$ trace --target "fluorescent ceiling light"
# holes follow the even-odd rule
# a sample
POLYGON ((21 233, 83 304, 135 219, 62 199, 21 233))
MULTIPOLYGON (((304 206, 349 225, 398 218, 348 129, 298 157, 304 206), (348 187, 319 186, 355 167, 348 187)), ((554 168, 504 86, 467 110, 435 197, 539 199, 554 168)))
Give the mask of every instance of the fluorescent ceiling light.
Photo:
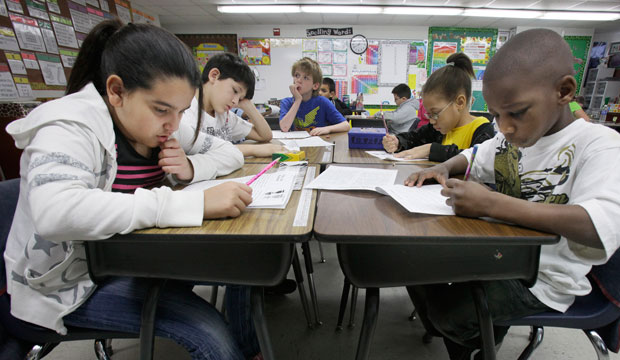
POLYGON ((539 11, 519 10, 488 9, 465 9, 463 16, 480 17, 507 18, 539 18, 543 13, 539 11))
POLYGON ((255 6, 251 6, 241 5, 239 6, 218 6, 217 10, 222 13, 245 13, 249 14, 264 13, 300 13, 300 7, 295 5, 275 5, 255 6))
POLYGON ((612 21, 620 19, 620 13, 602 12, 556 12, 548 11, 543 14, 542 19, 563 20, 602 21, 612 21))
POLYGON ((317 5, 315 6, 301 6, 301 11, 307 13, 339 14, 377 14, 382 12, 382 8, 377 6, 344 6, 322 5, 317 5))
POLYGON ((385 7, 383 12, 384 14, 399 15, 426 15, 449 16, 460 15, 464 12, 462 8, 443 7, 385 7))

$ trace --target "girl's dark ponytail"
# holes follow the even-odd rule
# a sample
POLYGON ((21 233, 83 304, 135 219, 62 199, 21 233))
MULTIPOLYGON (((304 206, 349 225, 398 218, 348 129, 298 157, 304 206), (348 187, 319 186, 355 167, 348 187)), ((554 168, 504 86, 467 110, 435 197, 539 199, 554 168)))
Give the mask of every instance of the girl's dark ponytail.
POLYGON ((470 103, 472 88, 472 78, 475 77, 472 63, 468 56, 463 53, 455 53, 448 57, 447 61, 447 65, 433 72, 424 85, 422 89, 422 94, 438 93, 450 101, 454 100, 460 93, 464 94, 468 103, 470 103))
POLYGON ((71 72, 66 90, 67 95, 77 92, 90 82, 93 82, 98 91, 101 95, 105 95, 105 83, 101 83, 101 59, 106 44, 110 37, 124 25, 120 20, 116 19, 101 22, 93 28, 85 39, 82 45, 71 72))

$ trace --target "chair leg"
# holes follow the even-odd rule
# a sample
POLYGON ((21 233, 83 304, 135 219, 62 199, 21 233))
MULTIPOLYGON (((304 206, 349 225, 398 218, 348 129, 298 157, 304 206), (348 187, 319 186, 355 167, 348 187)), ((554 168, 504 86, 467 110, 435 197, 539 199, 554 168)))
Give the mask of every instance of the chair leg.
POLYGON ((348 327, 351 329, 355 327, 355 314, 358 295, 359 288, 355 286, 352 286, 351 301, 350 314, 348 327))
POLYGON ((324 256, 323 250, 321 242, 318 242, 318 246, 320 254, 320 262, 325 264, 326 260, 324 256))
POLYGON ((351 285, 348 279, 345 276, 343 287, 341 298, 337 324, 336 331, 342 331, 343 328, 342 325, 347 304, 348 300, 348 297, 351 285))
POLYGON ((536 326, 532 326, 530 334, 530 341, 526 348, 523 351, 518 358, 518 360, 527 360, 533 353, 536 348, 542 343, 544 336, 544 331, 543 327, 536 326))
POLYGON ((604 360, 609 359, 609 353, 607 348, 604 342, 600 336, 596 331, 592 330, 583 330, 594 347, 597 354, 598 360, 604 360))
POLYGON ((219 287, 218 285, 215 285, 211 286, 211 293, 210 302, 215 308, 216 306, 217 299, 219 287))
POLYGON ((408 318, 409 321, 413 321, 416 320, 416 309, 414 309, 411 314, 408 318))
POLYGON ((26 356, 26 360, 37 360, 41 359, 52 351, 58 344, 59 343, 47 343, 42 346, 38 345, 33 346, 33 348, 28 352, 26 356))
POLYGON ((293 262, 292 262, 295 278, 298 286, 298 290, 300 297, 304 313, 307 323, 308 327, 312 329, 314 325, 312 321, 305 289, 303 276, 297 249, 298 248, 294 247, 293 256, 293 262))
POLYGON ((97 339, 94 343, 94 348, 95 354, 98 360, 110 360, 111 353, 108 353, 108 349, 107 344, 108 340, 101 339, 97 339))

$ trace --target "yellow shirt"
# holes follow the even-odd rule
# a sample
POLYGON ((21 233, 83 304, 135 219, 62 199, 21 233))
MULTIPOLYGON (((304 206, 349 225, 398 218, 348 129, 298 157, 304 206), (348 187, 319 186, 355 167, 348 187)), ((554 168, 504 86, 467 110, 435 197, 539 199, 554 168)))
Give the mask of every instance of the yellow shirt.
POLYGON ((466 125, 459 127, 453 129, 444 136, 442 143, 442 145, 448 145, 455 144, 460 149, 466 149, 471 147, 471 143, 473 135, 477 128, 481 125, 490 122, 484 117, 476 117, 473 121, 466 125))

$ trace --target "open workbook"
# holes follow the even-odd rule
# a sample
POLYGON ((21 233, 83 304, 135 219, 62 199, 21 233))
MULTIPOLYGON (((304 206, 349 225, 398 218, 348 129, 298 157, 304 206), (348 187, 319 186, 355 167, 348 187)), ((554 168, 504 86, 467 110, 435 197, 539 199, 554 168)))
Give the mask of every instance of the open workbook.
MULTIPOLYGON (((295 169, 293 170, 278 171, 273 173, 263 174, 250 185, 253 190, 252 195, 253 201, 247 208, 262 208, 285 209, 293 190, 298 171, 295 169)), ((245 176, 247 177, 229 179, 201 181, 190 185, 184 188, 183 191, 202 191, 225 182, 232 181, 246 184, 253 176, 245 176)))
POLYGON ((328 190, 364 190, 375 191, 391 197, 410 212, 440 215, 454 215, 453 209, 446 204, 446 197, 441 195, 442 185, 425 185, 420 188, 394 184, 398 171, 394 169, 385 169, 339 166, 331 166, 308 184, 305 188, 328 190))

